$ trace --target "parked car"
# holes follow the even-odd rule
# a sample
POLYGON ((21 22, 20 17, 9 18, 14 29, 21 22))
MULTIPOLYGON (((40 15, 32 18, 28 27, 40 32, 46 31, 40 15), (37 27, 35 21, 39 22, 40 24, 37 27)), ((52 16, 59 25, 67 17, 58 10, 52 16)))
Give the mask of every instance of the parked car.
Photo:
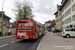
POLYGON ((62 37, 64 37, 68 38, 72 36, 75 36, 75 28, 70 28, 66 29, 63 29, 62 31, 62 35, 61 33, 62 37))
POLYGON ((56 29, 52 31, 54 32, 52 33, 62 32, 60 30, 56 29))
POLYGON ((48 30, 48 32, 51 32, 51 30, 48 30))

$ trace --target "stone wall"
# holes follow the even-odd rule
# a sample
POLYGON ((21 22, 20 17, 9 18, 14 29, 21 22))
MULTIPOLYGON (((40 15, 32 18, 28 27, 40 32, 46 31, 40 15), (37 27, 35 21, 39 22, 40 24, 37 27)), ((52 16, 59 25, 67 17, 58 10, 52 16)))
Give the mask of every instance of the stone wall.
MULTIPOLYGON (((5 28, 3 28, 3 36, 8 36, 9 34, 8 30, 9 28, 5 28)), ((11 35, 15 35, 15 28, 11 28, 10 27, 11 31, 11 35)))
POLYGON ((15 28, 11 28, 11 31, 12 35, 15 35, 16 29, 15 28))

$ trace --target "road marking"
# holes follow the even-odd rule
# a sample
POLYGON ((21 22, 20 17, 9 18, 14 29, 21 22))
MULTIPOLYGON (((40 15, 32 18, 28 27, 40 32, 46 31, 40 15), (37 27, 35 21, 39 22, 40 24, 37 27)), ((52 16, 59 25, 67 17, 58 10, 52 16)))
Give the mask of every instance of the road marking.
POLYGON ((16 42, 14 41, 10 42, 12 43, 16 42))
POLYGON ((9 44, 3 44, 5 45, 1 45, 0 48, 5 46, 9 44))

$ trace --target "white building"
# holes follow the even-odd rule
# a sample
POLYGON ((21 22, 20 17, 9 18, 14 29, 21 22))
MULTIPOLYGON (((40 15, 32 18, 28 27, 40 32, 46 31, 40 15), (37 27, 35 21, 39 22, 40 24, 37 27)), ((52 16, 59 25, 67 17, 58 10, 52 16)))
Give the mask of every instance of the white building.
POLYGON ((62 2, 62 7, 60 8, 62 16, 61 18, 62 20, 62 26, 63 30, 65 28, 75 28, 75 0, 62 0, 61 4, 62 2))

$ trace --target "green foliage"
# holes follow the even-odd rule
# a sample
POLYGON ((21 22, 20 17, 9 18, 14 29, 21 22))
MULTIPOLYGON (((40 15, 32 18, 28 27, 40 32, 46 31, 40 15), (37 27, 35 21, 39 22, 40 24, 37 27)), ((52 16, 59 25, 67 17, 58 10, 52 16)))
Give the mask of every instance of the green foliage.
POLYGON ((53 20, 51 26, 52 27, 56 26, 55 25, 55 20, 53 20))
POLYGON ((21 1, 23 2, 18 1, 17 3, 16 1, 16 6, 15 7, 17 8, 13 9, 15 13, 16 17, 17 20, 21 19, 25 19, 29 18, 32 19, 33 18, 31 6, 30 7, 29 3, 24 0, 21 1))
POLYGON ((55 21, 54 19, 49 27, 50 28, 55 26, 55 21))
POLYGON ((16 24, 16 21, 14 21, 14 24, 16 24))
POLYGON ((15 28, 15 24, 11 26, 13 27, 14 28, 15 28))
POLYGON ((16 22, 15 20, 12 24, 12 27, 15 28, 16 22))

